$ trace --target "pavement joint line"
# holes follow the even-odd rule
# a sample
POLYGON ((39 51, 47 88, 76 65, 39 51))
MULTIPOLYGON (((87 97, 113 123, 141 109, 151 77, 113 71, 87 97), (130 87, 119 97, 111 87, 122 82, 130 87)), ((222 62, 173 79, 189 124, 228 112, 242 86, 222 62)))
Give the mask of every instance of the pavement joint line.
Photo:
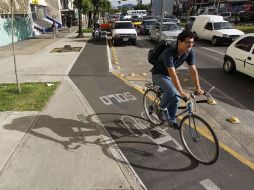
MULTIPOLYGON (((232 149, 230 147, 219 141, 219 146, 224 150, 230 154, 244 164, 250 168, 254 170, 254 163, 238 153, 232 149)), ((125 84, 126 84, 132 87, 137 90, 143 94, 144 94, 145 91, 140 87, 135 85, 135 86, 130 82, 126 79, 122 77, 113 71, 112 73, 117 77, 125 82, 125 84)), ((201 134, 205 136, 205 137, 209 139, 205 134, 202 133, 205 133, 201 131, 201 134)), ((179 117, 177 117, 181 120, 183 117, 181 116, 179 117)))
POLYGON ((16 151, 20 146, 23 143, 24 139, 29 132, 32 127, 33 127, 40 117, 41 116, 41 112, 39 113, 35 116, 34 117, 30 123, 28 127, 24 133, 23 137, 21 139, 17 145, 13 149, 5 163, 4 163, 2 168, 0 168, 0 174, 2 174, 5 169, 7 165, 14 155, 16 151))

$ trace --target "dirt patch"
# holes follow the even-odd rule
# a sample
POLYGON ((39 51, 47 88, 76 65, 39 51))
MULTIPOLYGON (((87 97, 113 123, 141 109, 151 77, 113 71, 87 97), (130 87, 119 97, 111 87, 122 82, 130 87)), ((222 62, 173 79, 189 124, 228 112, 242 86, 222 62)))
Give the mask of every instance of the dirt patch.
POLYGON ((58 53, 73 52, 78 52, 83 48, 81 47, 71 47, 71 45, 65 45, 64 47, 58 48, 54 48, 53 51, 52 49, 50 53, 58 53))

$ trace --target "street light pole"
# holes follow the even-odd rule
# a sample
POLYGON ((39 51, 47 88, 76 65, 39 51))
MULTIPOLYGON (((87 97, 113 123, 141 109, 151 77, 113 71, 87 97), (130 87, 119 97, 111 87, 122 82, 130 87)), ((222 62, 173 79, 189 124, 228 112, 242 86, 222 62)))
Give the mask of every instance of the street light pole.
POLYGON ((11 24, 12 38, 13 55, 14 61, 15 74, 16 78, 16 82, 19 94, 21 91, 21 89, 19 83, 17 71, 16 59, 15 52, 14 37, 14 17, 13 4, 13 0, 11 0, 11 19, 12 17, 11 22, 11 24))
POLYGON ((161 20, 160 24, 159 37, 159 41, 161 41, 162 29, 163 24, 164 12, 164 0, 161 0, 161 20))

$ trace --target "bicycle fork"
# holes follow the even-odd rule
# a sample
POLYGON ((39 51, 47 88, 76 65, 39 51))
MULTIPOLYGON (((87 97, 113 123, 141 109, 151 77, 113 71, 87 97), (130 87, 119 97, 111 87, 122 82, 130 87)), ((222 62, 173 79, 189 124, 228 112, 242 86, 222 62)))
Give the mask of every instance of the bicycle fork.
POLYGON ((188 101, 187 103, 187 107, 189 119, 188 122, 189 122, 188 126, 189 124, 189 131, 191 135, 191 138, 196 142, 199 138, 200 140, 200 136, 198 130, 197 132, 197 128, 194 117, 192 117, 193 113, 193 103, 192 101, 188 101), (192 118, 192 122, 191 124, 191 120, 192 118), (191 125, 193 122, 193 126, 191 125))

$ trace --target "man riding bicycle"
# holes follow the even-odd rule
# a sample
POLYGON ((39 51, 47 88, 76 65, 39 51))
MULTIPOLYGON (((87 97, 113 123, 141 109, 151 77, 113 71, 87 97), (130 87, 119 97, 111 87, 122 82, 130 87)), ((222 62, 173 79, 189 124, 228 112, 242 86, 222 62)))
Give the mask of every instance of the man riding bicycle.
POLYGON ((180 83, 176 70, 179 67, 185 62, 188 64, 190 74, 193 81, 195 85, 197 95, 205 94, 203 93, 205 92, 201 89, 199 79, 198 73, 195 64, 195 55, 192 49, 194 41, 194 37, 192 32, 188 30, 184 30, 183 32, 178 35, 176 47, 171 47, 164 50, 159 57, 156 63, 152 69, 152 80, 154 84, 159 85, 163 92, 159 108, 159 116, 161 120, 166 121, 174 128, 179 128, 175 117, 177 112, 178 106, 179 101, 176 95, 177 94, 188 99, 190 98, 188 93, 184 91, 180 83))

